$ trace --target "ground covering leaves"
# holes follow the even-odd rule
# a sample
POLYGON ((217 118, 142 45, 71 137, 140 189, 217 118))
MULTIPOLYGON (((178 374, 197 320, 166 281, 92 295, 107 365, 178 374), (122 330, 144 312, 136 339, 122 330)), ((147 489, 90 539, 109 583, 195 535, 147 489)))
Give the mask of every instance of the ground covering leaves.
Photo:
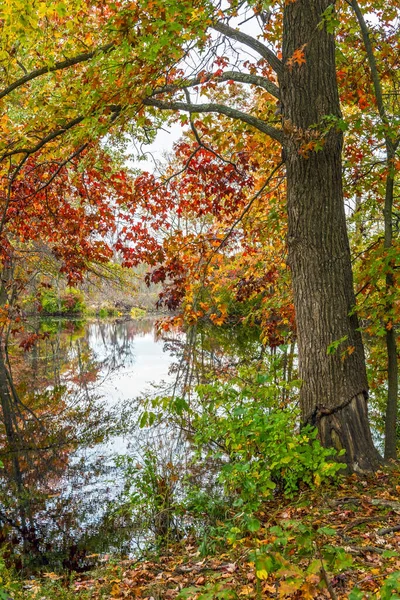
POLYGON ((362 600, 371 598, 392 599, 400 598, 400 473, 398 467, 380 471, 369 477, 357 475, 341 479, 334 485, 321 487, 313 491, 304 491, 291 500, 277 498, 262 505, 261 509, 247 524, 247 531, 231 526, 224 528, 221 522, 220 538, 211 539, 205 544, 201 555, 194 540, 186 540, 167 549, 158 555, 141 560, 114 560, 104 556, 97 570, 68 577, 50 572, 40 579, 29 579, 18 585, 10 593, 14 599, 116 600, 141 598, 175 600, 221 600, 270 598, 362 600))

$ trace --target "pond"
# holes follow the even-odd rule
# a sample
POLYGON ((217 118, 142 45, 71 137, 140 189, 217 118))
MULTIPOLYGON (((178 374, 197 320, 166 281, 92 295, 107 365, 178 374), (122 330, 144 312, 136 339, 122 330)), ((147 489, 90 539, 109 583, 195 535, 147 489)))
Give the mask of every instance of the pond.
POLYGON ((36 335, 34 346, 24 350, 18 342, 11 346, 5 370, 12 379, 12 395, 2 398, 3 424, 1 428, 1 443, 0 542, 6 545, 6 557, 18 568, 28 573, 38 568, 84 570, 91 566, 98 556, 105 553, 126 555, 136 551, 144 534, 120 502, 124 489, 131 484, 132 465, 145 463, 149 447, 163 448, 166 465, 170 464, 171 454, 188 457, 187 440, 162 423, 149 433, 137 426, 143 408, 140 399, 174 394, 189 397, 195 384, 201 383, 212 367, 227 373, 240 359, 240 355, 259 355, 262 350, 256 336, 219 328, 218 333, 205 330, 170 331, 161 337, 156 333, 155 318, 133 320, 121 318, 111 321, 102 320, 93 322, 50 320, 39 320, 29 325, 36 335))

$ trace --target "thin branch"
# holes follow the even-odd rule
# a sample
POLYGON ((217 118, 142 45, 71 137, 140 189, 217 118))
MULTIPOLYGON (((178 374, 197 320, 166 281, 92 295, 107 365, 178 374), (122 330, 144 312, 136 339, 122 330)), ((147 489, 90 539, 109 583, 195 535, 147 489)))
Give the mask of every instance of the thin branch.
POLYGON ((75 158, 80 155, 83 151, 88 145, 87 143, 82 145, 73 153, 65 160, 59 164, 56 170, 48 180, 41 186, 36 190, 27 196, 24 197, 25 200, 35 195, 40 192, 51 184, 51 183, 58 175, 63 168, 64 167, 75 158))
POLYGON ((264 58, 265 58, 276 73, 276 74, 281 75, 283 70, 283 66, 282 62, 271 49, 256 39, 249 35, 233 28, 228 25, 221 22, 217 22, 212 25, 212 29, 216 30, 229 38, 233 39, 251 48, 264 58))
POLYGON ((85 117, 80 116, 68 122, 62 127, 52 132, 46 136, 35 145, 30 148, 26 148, 16 149, 12 151, 8 152, 4 154, 0 157, 0 162, 6 158, 17 154, 21 154, 30 155, 35 153, 47 144, 66 132, 83 121, 85 117))
POLYGON ((80 63, 86 62, 98 54, 102 52, 106 53, 114 48, 114 44, 110 43, 91 52, 83 53, 69 59, 62 61, 60 61, 51 66, 45 66, 34 70, 14 82, 0 92, 0 99, 1 99, 9 94, 14 90, 31 81, 45 74, 65 69, 80 63))
MULTIPOLYGON (((198 132, 193 119, 193 114, 190 114, 190 124, 192 132, 199 146, 214 155, 218 159, 227 164, 231 165, 239 175, 243 176, 245 174, 237 167, 236 163, 235 163, 223 157, 215 151, 209 146, 203 142, 198 132)), ((189 91, 186 89, 184 90, 188 105, 189 104, 192 104, 190 97, 189 91)))
POLYGON ((280 95, 279 88, 272 82, 268 79, 264 77, 247 73, 243 73, 236 71, 225 71, 221 76, 216 76, 211 73, 202 75, 195 78, 183 81, 179 84, 172 84, 157 88, 152 92, 151 96, 153 96, 164 93, 168 93, 203 84, 211 81, 219 83, 232 80, 233 81, 257 86, 263 88, 279 100, 280 95))
POLYGON ((267 179, 261 187, 256 193, 250 200, 242 212, 239 216, 234 222, 218 246, 213 251, 206 262, 204 266, 203 273, 203 284, 206 274, 206 270, 212 259, 219 251, 223 246, 228 239, 232 234, 235 227, 241 222, 243 218, 250 210, 254 203, 260 196, 264 191, 274 176, 277 171, 281 168, 284 163, 281 161, 273 170, 270 174, 267 179))
POLYGON ((251 199, 246 206, 240 215, 235 221, 232 225, 223 239, 218 246, 215 251, 216 253, 221 248, 230 236, 237 225, 241 222, 243 218, 250 210, 252 206, 256 200, 264 191, 267 186, 270 182, 277 171, 282 167, 284 163, 280 162, 273 170, 267 179, 262 186, 257 192, 251 199))
MULTIPOLYGON (((381 86, 379 73, 367 25, 357 0, 350 0, 349 3, 356 15, 359 24, 367 55, 372 78, 377 105, 380 117, 383 123, 389 126, 389 121, 386 113, 381 86)), ((394 143, 386 134, 385 139, 386 145, 390 148, 392 156, 394 154, 395 150, 399 143, 399 138, 394 143)))

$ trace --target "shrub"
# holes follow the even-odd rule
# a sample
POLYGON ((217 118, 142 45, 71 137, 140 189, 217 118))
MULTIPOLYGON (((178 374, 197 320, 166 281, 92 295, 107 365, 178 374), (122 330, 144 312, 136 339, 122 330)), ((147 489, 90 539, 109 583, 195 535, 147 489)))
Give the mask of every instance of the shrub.
POLYGON ((150 448, 146 448, 141 463, 129 456, 120 456, 117 460, 117 466, 123 467, 125 482, 125 489, 119 505, 122 512, 129 511, 133 522, 141 539, 151 536, 149 541, 155 540, 157 546, 163 546, 172 540, 180 537, 180 504, 177 499, 177 487, 180 481, 178 466, 150 448))
POLYGON ((103 318, 119 316, 121 315, 121 312, 113 305, 109 303, 104 303, 100 308, 97 313, 97 317, 103 318))
POLYGON ((59 314, 80 314, 84 312, 85 308, 84 295, 80 290, 72 287, 67 287, 59 296, 55 289, 49 288, 42 291, 40 295, 40 302, 43 312, 50 315, 59 314))
POLYGON ((83 293, 79 290, 72 287, 67 287, 61 296, 61 300, 62 310, 63 313, 74 313, 79 314, 84 312, 86 307, 83 293))
POLYGON ((138 318, 140 318, 146 316, 146 311, 143 309, 136 307, 132 307, 130 311, 130 316, 135 319, 138 318))
POLYGON ((61 312, 61 303, 54 289, 49 288, 42 291, 40 295, 40 302, 42 310, 47 314, 56 314, 61 312))
POLYGON ((317 486, 334 475, 341 469, 341 465, 335 462, 332 449, 323 448, 317 438, 317 430, 308 426, 299 431, 297 410, 290 408, 272 408, 265 402, 269 395, 266 389, 248 386, 240 388, 237 381, 234 385, 215 384, 198 387, 198 393, 207 409, 191 419, 196 432, 194 438, 198 453, 206 452, 215 458, 215 446, 221 448, 219 454, 221 461, 219 480, 228 495, 234 497, 236 506, 245 506, 250 512, 256 510, 262 500, 270 497, 277 491, 291 497, 299 488, 301 483, 311 487, 317 486))

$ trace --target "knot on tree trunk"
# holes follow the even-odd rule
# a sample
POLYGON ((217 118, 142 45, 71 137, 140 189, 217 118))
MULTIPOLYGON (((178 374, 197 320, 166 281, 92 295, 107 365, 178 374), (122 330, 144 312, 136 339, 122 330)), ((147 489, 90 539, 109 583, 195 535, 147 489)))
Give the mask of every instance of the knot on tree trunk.
POLYGON ((362 391, 334 407, 316 406, 304 423, 318 427, 320 443, 327 448, 334 448, 339 454, 335 456, 335 460, 346 463, 349 472, 367 473, 379 468, 382 460, 374 445, 368 425, 367 390, 362 391))
POLYGON ((314 427, 318 427, 320 422, 322 418, 332 415, 342 410, 347 406, 353 401, 355 397, 363 396, 366 402, 368 398, 368 390, 362 390, 362 391, 346 400, 340 404, 330 408, 326 407, 322 405, 317 405, 314 409, 303 421, 303 425, 310 425, 314 427))

